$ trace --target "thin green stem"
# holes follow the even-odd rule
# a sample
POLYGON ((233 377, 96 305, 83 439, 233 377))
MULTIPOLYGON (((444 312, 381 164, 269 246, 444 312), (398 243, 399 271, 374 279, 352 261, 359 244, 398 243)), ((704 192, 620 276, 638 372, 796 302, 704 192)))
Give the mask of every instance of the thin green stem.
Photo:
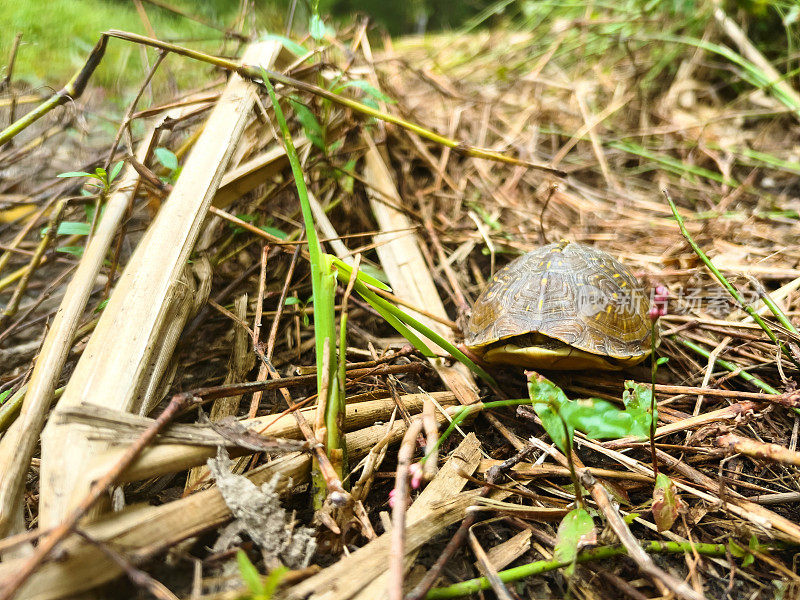
MULTIPOLYGON (((714 363, 730 371, 737 373, 738 376, 766 392, 772 394, 781 394, 778 390, 749 373, 737 365, 724 359, 716 358, 714 363)), ((711 352, 689 340, 676 336, 671 336, 673 340, 681 344, 707 359, 711 359, 711 352)), ((800 409, 794 409, 799 412, 800 409)))
POLYGON ((454 414, 447 428, 438 438, 436 443, 433 448, 428 451, 422 462, 439 449, 442 444, 461 423, 473 413, 498 408, 511 406, 530 405, 530 399, 517 399, 515 400, 506 400, 483 403, 481 402, 465 406, 459 407, 458 412, 454 414))
POLYGON ((573 456, 572 437, 570 428, 560 410, 560 405, 553 401, 550 406, 552 411, 558 416, 563 427, 565 438, 567 441, 567 447, 564 453, 567 461, 567 464, 573 484, 576 501, 579 507, 586 509, 586 505, 584 500, 581 483, 575 468, 573 456))
MULTIPOLYGON (((261 68, 262 79, 271 100, 275 116, 281 132, 295 182, 303 216, 308 247, 314 303, 314 324, 318 393, 322 395, 318 401, 325 403, 325 425, 327 429, 326 448, 328 458, 332 458, 341 450, 341 457, 345 455, 344 442, 339 421, 343 408, 344 399, 339 397, 339 390, 335 344, 335 321, 334 300, 336 285, 336 269, 322 252, 316 231, 303 171, 287 122, 267 73, 261 68)), ((339 464, 337 474, 341 480, 343 474, 341 460, 330 460, 339 464)), ((320 499, 317 495, 315 502, 320 499)))
POLYGON ((22 131, 56 107, 80 96, 85 88, 89 79, 103 57, 107 42, 108 36, 103 34, 84 65, 71 79, 64 87, 37 107, 10 125, 0 133, 0 146, 11 140, 22 131))
POLYGON ((666 189, 663 192, 668 202, 682 234, 700 259, 746 313, 764 330, 767 335, 793 363, 800 369, 800 364, 794 357, 787 347, 780 341, 769 326, 753 308, 746 303, 744 299, 738 291, 725 277, 716 267, 694 240, 686 227, 683 219, 680 215, 674 202, 666 189))
POLYGON ((751 278, 751 282, 754 286, 760 298, 773 314, 780 323, 789 331, 798 335, 798 331, 780 307, 775 303, 771 297, 756 278, 751 278))
MULTIPOLYGON (((725 544, 717 544, 682 542, 670 542, 652 541, 641 544, 646 552, 659 554, 668 553, 695 553, 706 556, 726 556, 728 549, 725 544)), ((516 581, 569 566, 574 561, 541 560, 498 572, 501 581, 507 583, 516 581)), ((426 596, 426 600, 442 600, 460 597, 486 590, 490 588, 490 583, 484 576, 445 587, 432 589, 426 596)), ((627 550, 622 546, 605 546, 578 553, 575 563, 583 563, 607 559, 627 555, 627 550)))
POLYGON ((657 423, 655 390, 658 361, 656 352, 657 350, 656 338, 657 334, 657 317, 651 321, 651 369, 650 410, 651 420, 649 434, 652 467, 653 465, 654 476, 658 476, 658 463, 655 442, 655 435, 657 423))

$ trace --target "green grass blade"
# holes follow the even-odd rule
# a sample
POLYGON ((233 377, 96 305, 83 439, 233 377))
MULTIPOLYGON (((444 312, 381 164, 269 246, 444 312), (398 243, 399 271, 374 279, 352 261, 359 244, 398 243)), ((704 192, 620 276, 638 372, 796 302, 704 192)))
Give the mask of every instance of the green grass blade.
POLYGON ((368 295, 372 301, 370 305, 374 303, 396 317, 396 318, 423 335, 446 351, 457 360, 466 366, 474 373, 492 385, 496 385, 495 380, 484 370, 475 363, 453 344, 419 321, 381 297, 358 281, 354 286, 366 301, 368 295))
POLYGON ((770 327, 752 307, 747 303, 738 291, 717 268, 710 259, 693 239, 668 192, 664 190, 665 195, 682 234, 700 259, 745 312, 764 330, 767 335, 792 362, 796 366, 800 369, 800 365, 788 348, 780 341, 770 327))

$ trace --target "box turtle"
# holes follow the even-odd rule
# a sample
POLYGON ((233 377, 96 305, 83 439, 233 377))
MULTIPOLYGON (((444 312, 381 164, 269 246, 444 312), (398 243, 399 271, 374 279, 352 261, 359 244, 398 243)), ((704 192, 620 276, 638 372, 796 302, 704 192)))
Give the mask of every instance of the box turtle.
POLYGON ((544 246, 517 258, 495 274, 475 303, 467 328, 465 344, 468 348, 489 364, 507 364, 535 368, 566 370, 594 368, 616 370, 642 362, 650 352, 651 323, 648 317, 649 299, 628 268, 607 253, 585 245, 567 241, 562 241, 544 246))

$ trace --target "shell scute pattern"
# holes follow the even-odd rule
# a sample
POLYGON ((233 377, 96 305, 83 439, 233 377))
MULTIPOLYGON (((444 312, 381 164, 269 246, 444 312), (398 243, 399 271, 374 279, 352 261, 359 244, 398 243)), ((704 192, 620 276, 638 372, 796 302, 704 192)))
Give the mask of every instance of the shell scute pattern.
POLYGON ((646 354, 649 350, 650 325, 647 315, 649 301, 635 278, 625 266, 605 252, 578 243, 560 242, 542 247, 518 258, 498 272, 475 303, 467 332, 467 346, 480 348, 501 340, 530 333, 539 333, 590 353, 619 358, 626 358, 646 354))

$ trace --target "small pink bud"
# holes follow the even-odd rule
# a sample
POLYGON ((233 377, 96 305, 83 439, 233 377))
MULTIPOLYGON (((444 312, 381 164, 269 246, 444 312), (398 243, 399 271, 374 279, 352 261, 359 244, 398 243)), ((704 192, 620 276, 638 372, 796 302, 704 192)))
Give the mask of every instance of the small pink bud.
POLYGON ((659 284, 653 289, 653 303, 648 313, 648 317, 653 321, 667 314, 667 304, 669 296, 669 290, 666 286, 659 284))
POLYGON ((395 490, 394 488, 390 491, 389 495, 389 499, 388 501, 389 507, 393 509, 395 505, 395 490))
POLYGON ((411 489, 418 489, 421 485, 423 476, 422 469, 420 463, 415 463, 410 466, 409 470, 411 475, 411 489))

